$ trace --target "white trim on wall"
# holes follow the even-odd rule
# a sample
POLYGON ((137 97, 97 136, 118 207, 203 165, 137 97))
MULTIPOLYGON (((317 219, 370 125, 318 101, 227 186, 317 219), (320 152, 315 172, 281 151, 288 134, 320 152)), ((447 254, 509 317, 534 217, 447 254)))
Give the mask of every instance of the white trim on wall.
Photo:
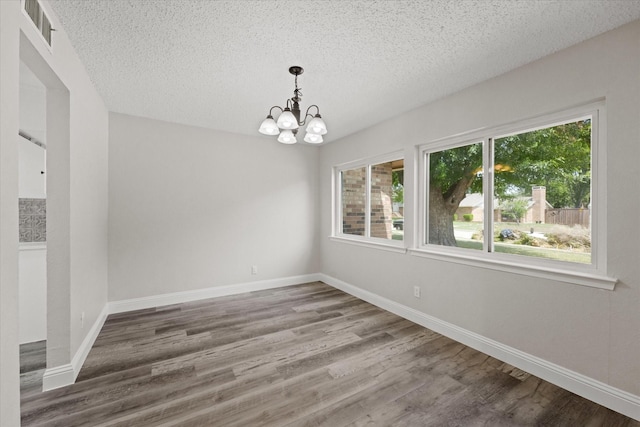
POLYGON ((608 408, 640 421, 640 397, 614 387, 550 362, 439 319, 340 280, 321 273, 319 280, 327 284, 434 331, 516 367, 576 394, 608 408))
POLYGON ((320 275, 316 273, 259 281, 250 282, 179 292, 151 296, 117 301, 108 302, 108 313, 112 314, 157 307, 230 295, 282 287, 320 280, 320 275))
POLYGON ((498 126, 472 130, 419 145, 416 152, 419 177, 414 195, 418 207, 414 248, 408 248, 408 252, 415 255, 445 261, 511 272, 536 277, 541 277, 568 283, 613 290, 618 280, 607 273, 607 200, 606 196, 607 176, 606 152, 607 148, 607 126, 605 97, 588 102, 498 126), (588 264, 555 260, 548 258, 507 254, 494 250, 490 232, 485 232, 482 251, 427 243, 429 168, 428 155, 436 152, 483 143, 483 168, 486 172, 483 180, 484 208, 484 230, 493 230, 494 194, 494 140, 504 137, 552 127, 586 119, 591 119, 591 196, 590 201, 591 223, 592 261, 588 264))
POLYGON ((101 312, 89 331, 73 357, 70 364, 55 367, 51 368, 47 368, 43 376, 43 391, 47 391, 69 385, 74 383, 87 357, 105 322, 108 315, 108 304, 105 304, 101 312))
POLYGON ((75 354, 70 364, 47 368, 43 377, 43 391, 46 391, 70 385, 74 383, 93 345, 109 314, 119 313, 180 303, 256 291, 295 285, 320 280, 320 275, 315 273, 275 279, 259 281, 173 293, 119 301, 108 302, 104 307, 84 340, 75 354))
POLYGON ((74 383, 77 376, 71 364, 64 365, 46 369, 43 376, 43 391, 48 391, 69 385, 74 383))
POLYGON ((332 176, 332 230, 330 238, 335 241, 362 245, 390 251, 406 253, 406 242, 403 240, 395 240, 387 238, 371 237, 371 195, 372 167, 378 164, 400 160, 405 160, 405 155, 404 150, 397 150, 393 152, 374 156, 343 163, 334 166, 332 176), (341 177, 343 172, 361 168, 365 169, 365 199, 364 204, 365 230, 362 236, 343 233, 342 190, 342 181, 341 177))
POLYGON ((85 339, 73 358, 71 364, 46 369, 43 381, 43 390, 45 391, 73 384, 108 315, 130 311, 249 292, 276 288, 311 282, 320 281, 420 325, 516 367, 585 398, 632 418, 640 421, 640 397, 560 366, 419 311, 322 273, 314 273, 303 275, 194 290, 112 302, 107 303, 85 339))

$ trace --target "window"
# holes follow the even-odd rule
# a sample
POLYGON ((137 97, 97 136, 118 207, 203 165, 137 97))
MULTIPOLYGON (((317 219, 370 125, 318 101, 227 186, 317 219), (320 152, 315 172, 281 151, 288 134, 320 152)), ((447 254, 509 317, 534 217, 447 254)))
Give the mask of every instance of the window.
POLYGON ((341 176, 342 200, 342 232, 345 234, 361 236, 365 236, 366 198, 366 167, 359 168, 342 171, 341 176))
POLYGON ((494 205, 493 245, 495 252, 517 254, 591 265, 591 162, 592 116, 586 116, 571 121, 543 128, 496 138, 493 145, 494 157, 494 194, 496 198, 494 205))
POLYGON ((391 155, 378 157, 374 160, 349 163, 335 168, 336 194, 340 196, 334 202, 337 207, 334 224, 334 235, 349 238, 401 246, 404 236, 404 162, 399 153, 391 155))
POLYGON ((38 30, 46 42, 48 46, 51 46, 51 33, 53 30, 49 19, 45 13, 42 9, 40 4, 38 0, 24 0, 23 5, 24 10, 38 30))
POLYGON ((482 189, 482 164, 483 146, 482 142, 475 142, 457 147, 428 153, 429 163, 429 191, 428 204, 429 208, 428 223, 428 242, 435 245, 452 246, 473 249, 482 249, 482 227, 484 215, 484 195, 482 189))
POLYGON ((490 130, 439 141, 421 147, 421 236, 419 249, 433 253, 541 269, 563 270, 604 275, 605 265, 604 211, 604 184, 604 163, 598 155, 603 140, 599 121, 603 121, 603 103, 598 103, 556 114, 490 130))

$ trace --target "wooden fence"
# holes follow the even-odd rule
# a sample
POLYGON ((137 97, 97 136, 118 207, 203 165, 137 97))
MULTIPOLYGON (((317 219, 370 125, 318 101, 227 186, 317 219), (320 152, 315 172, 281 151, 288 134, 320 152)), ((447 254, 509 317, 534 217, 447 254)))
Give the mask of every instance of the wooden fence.
POLYGON ((576 225, 580 225, 588 229, 590 225, 590 210, 582 208, 562 208, 560 209, 547 209, 545 213, 545 222, 549 224, 559 224, 571 226, 576 225))

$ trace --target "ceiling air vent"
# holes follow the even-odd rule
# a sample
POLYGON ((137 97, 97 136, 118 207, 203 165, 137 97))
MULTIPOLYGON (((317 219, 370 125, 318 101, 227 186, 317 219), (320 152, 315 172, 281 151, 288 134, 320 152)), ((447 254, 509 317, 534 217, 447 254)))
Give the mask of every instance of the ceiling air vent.
POLYGON ((31 19, 34 24, 38 29, 49 46, 51 46, 51 32, 54 31, 51 27, 50 21, 42 9, 38 0, 24 0, 24 8, 27 14, 31 19))

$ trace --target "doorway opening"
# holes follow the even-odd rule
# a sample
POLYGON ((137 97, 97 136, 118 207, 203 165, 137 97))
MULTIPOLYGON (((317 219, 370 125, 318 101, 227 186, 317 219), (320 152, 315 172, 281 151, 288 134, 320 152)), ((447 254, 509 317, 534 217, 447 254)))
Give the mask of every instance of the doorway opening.
POLYGON ((47 310, 47 279, 46 204, 46 87, 42 82, 24 62, 20 60, 19 83, 19 179, 18 183, 19 225, 19 318, 20 370, 20 386, 22 395, 42 391, 42 381, 46 366, 47 310))
POLYGON ((25 279, 34 276, 40 290, 33 293, 19 291, 19 319, 18 332, 20 344, 41 342, 24 348, 40 361, 24 364, 37 367, 36 371, 42 371, 42 354, 46 354, 46 366, 42 375, 41 386, 33 386, 39 391, 55 388, 61 384, 73 382, 74 378, 71 363, 70 284, 71 280, 70 253, 70 92, 47 62, 42 53, 22 31, 20 37, 20 60, 19 127, 16 142, 20 144, 19 161, 24 173, 19 180, 19 200, 15 201, 23 208, 23 231, 18 224, 22 240, 21 245, 32 250, 19 251, 19 288, 25 279), (28 314, 37 304, 41 307, 37 313, 39 320, 34 323, 35 314, 28 314), (33 265, 39 266, 41 272, 34 274, 37 269, 33 265), (33 242, 27 242, 30 233, 33 242), (28 331, 35 334, 28 337, 28 331))

